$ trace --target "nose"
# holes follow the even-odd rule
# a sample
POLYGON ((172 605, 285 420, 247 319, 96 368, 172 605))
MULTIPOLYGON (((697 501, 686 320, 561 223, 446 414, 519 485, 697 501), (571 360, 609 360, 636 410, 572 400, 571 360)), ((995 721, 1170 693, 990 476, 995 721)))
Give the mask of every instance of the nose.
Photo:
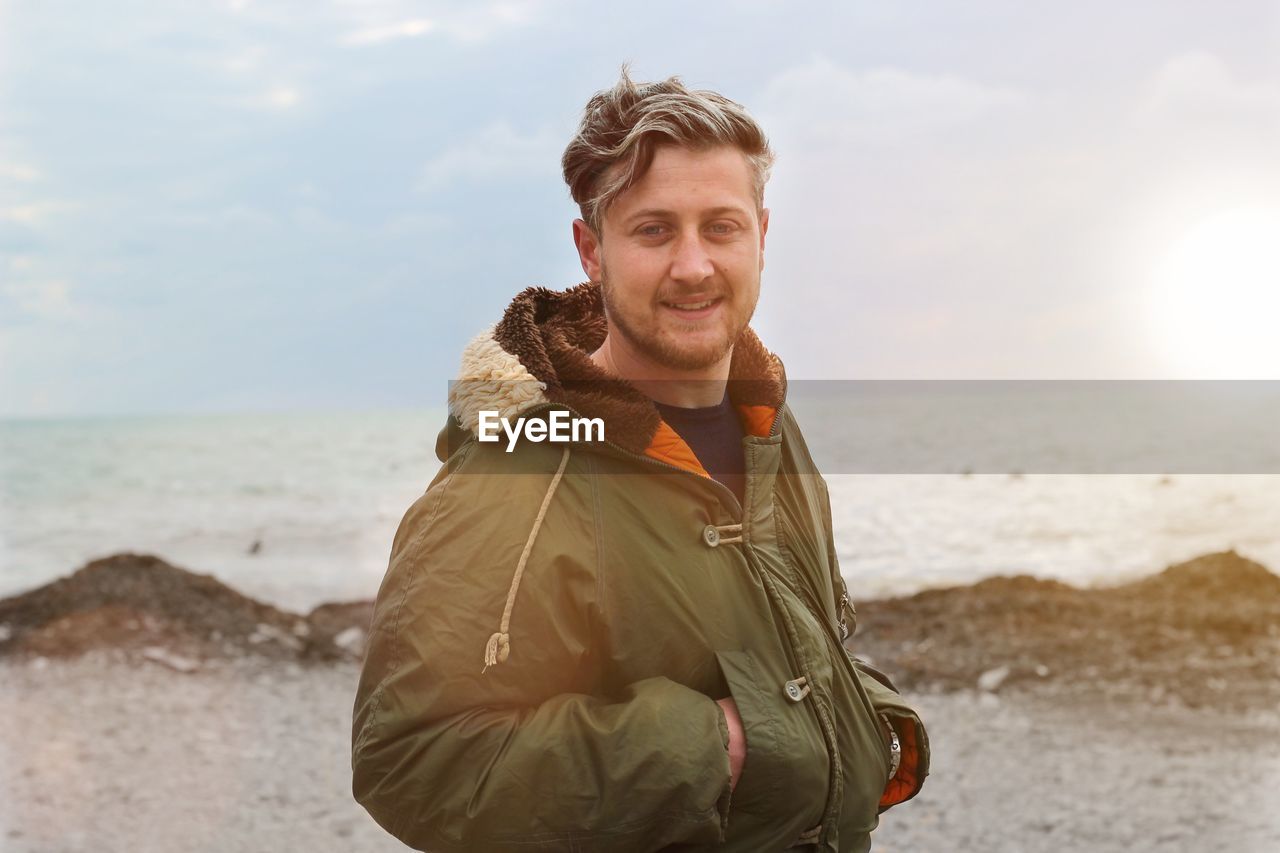
POLYGON ((714 275, 714 266, 700 233, 683 234, 676 242, 670 268, 670 275, 673 280, 688 284, 699 284, 714 275))

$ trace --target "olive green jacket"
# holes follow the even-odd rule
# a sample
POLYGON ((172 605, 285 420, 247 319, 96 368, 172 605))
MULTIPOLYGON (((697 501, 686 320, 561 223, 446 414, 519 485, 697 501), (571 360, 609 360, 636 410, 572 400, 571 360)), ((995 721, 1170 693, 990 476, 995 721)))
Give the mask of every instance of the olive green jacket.
POLYGON ((928 771, 928 741, 915 710, 886 681, 851 656, 841 644, 850 613, 834 550, 827 490, 785 402, 782 366, 748 329, 735 347, 729 391, 747 429, 745 502, 712 478, 638 390, 601 373, 586 357, 605 336, 598 286, 581 285, 563 293, 531 288, 516 298, 498 326, 469 345, 437 450, 445 465, 400 524, 376 608, 353 712, 354 796, 385 829, 416 849, 448 851, 646 851, 666 848, 771 851, 806 844, 829 851, 866 851, 880 811, 915 794, 928 771), (604 421, 605 441, 569 443, 476 441, 480 410, 543 418, 556 408, 604 421), (726 720, 715 698, 733 697, 745 727, 747 755, 741 778, 731 791, 726 720), (890 717, 908 755, 894 780, 888 782, 889 744, 877 713, 890 717))

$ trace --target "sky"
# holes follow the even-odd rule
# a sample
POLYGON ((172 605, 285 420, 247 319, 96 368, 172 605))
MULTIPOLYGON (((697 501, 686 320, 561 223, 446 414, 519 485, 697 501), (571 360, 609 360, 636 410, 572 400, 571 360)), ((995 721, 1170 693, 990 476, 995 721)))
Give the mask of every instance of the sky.
POLYGON ((765 196, 771 215, 757 331, 795 379, 1280 378, 1280 296, 1280 2, 1147 0, 1053 4, 1017 2, 672 3, 492 2, 70 2, 0 0, 0 418, 441 406, 464 343, 497 319, 512 295, 531 284, 563 289, 584 279, 569 230, 575 215, 558 162, 589 95, 613 84, 624 61, 641 81, 677 74, 691 87, 715 89, 744 104, 763 124, 779 157, 765 196))

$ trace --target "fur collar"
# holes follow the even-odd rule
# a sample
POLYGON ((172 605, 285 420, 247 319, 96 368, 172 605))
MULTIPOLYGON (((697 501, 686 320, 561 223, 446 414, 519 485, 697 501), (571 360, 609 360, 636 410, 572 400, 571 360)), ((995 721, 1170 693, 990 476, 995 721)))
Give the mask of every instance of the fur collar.
MULTIPOLYGON (((567 406, 582 416, 602 418, 609 441, 637 454, 646 452, 663 423, 653 402, 628 382, 611 377, 592 362, 588 356, 603 342, 607 329, 599 283, 587 282, 561 292, 532 286, 515 297, 496 326, 472 340, 464 350, 459 380, 450 387, 450 411, 465 429, 475 434, 480 410, 497 410, 502 417, 513 418, 539 404, 552 403, 567 406)), ((749 327, 735 343, 730 369, 729 397, 737 407, 780 407, 785 393, 785 377, 780 360, 765 348, 749 327)))

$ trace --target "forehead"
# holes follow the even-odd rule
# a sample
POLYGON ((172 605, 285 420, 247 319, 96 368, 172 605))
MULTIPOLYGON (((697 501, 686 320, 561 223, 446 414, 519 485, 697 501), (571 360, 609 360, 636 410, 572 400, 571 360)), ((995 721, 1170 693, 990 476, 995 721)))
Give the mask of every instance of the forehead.
POLYGON ((756 204, 751 171, 746 155, 734 146, 721 146, 700 150, 665 145, 656 150, 649 168, 639 180, 616 198, 606 214, 608 220, 621 221, 631 212, 655 207, 680 212, 695 213, 702 210, 724 207, 741 207, 753 212, 756 204))

